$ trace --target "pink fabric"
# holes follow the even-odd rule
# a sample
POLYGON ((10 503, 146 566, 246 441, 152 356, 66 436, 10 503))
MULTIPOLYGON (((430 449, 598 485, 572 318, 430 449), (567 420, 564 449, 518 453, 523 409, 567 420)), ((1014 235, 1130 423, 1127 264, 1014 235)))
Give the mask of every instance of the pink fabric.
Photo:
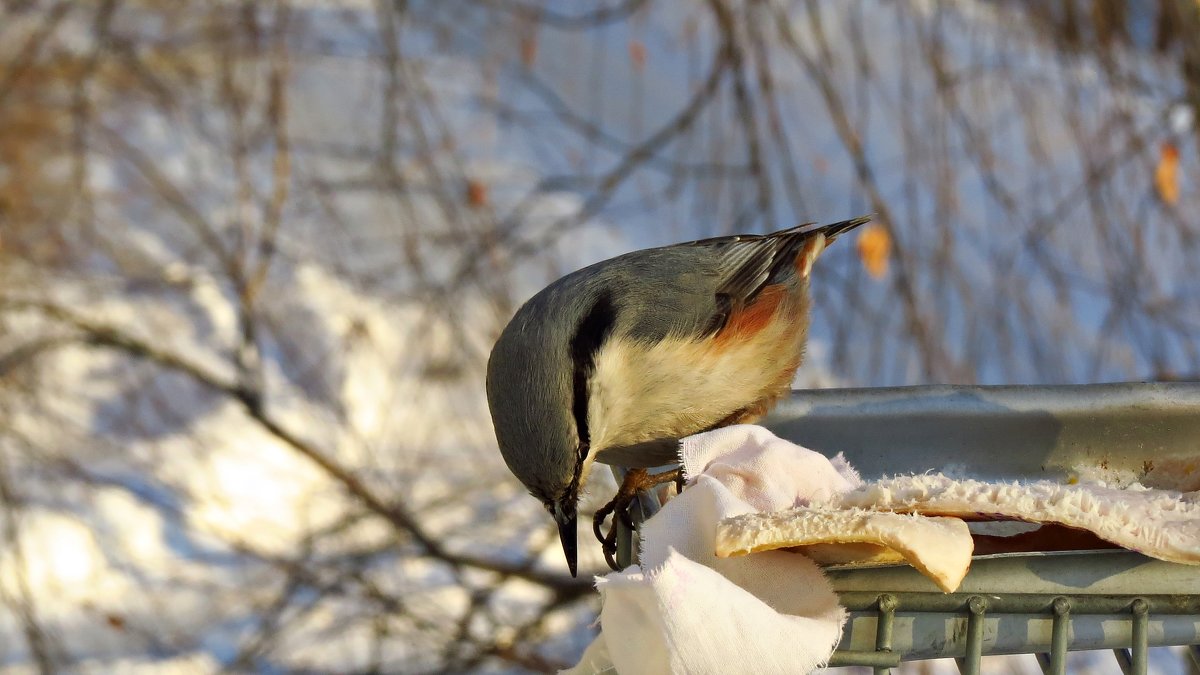
POLYGON ((762 427, 742 425, 685 438, 680 459, 690 486, 642 526, 641 565, 597 580, 602 599, 601 633, 571 673, 803 673, 822 666, 835 648, 845 616, 832 589, 816 565, 804 556, 774 550, 730 558, 715 557, 716 530, 720 520, 748 513, 786 511, 800 506, 823 505, 833 508, 992 514, 1012 518, 1030 518, 1088 529, 1113 542, 1167 560, 1200 565, 1200 494, 1152 490, 1134 484, 1123 490, 1098 484, 1062 485, 1050 483, 999 484, 927 474, 898 477, 865 484, 840 456, 832 460, 778 438, 762 427))
POLYGON ((597 580, 603 603, 600 619, 602 633, 571 673, 732 673, 807 673, 824 664, 837 644, 845 616, 832 589, 816 565, 803 556, 778 551, 722 560, 714 555, 716 525, 723 518, 755 511, 774 511, 830 498, 862 483, 847 465, 778 438, 762 427, 741 425, 694 436, 684 440, 680 457, 690 486, 642 526, 641 565, 597 580))

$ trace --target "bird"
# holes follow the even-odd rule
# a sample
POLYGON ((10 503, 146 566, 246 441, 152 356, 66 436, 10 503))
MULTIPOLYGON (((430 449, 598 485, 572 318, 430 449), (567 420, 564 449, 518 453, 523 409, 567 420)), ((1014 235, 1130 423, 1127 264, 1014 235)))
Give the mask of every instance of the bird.
POLYGON ((804 355, 809 319, 809 277, 816 258, 834 239, 871 219, 867 216, 824 225, 808 223, 771 233, 732 235, 634 251, 584 267, 555 281, 525 302, 502 330, 489 356, 486 372, 486 394, 499 449, 508 468, 554 519, 571 576, 577 576, 577 506, 595 462, 629 469, 615 498, 595 514, 593 527, 614 570, 616 522, 607 536, 600 531, 608 513, 622 514, 636 492, 681 476, 679 469, 651 475, 645 469, 678 464, 679 439, 708 430, 760 420, 789 388, 804 355))

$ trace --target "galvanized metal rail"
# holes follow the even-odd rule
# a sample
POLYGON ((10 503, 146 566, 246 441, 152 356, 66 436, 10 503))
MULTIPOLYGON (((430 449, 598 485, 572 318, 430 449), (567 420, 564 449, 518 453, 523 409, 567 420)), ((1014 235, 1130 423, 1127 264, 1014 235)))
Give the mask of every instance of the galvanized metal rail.
POLYGON ((1121 383, 1075 386, 936 386, 798 391, 779 404, 764 424, 780 436, 827 454, 843 453, 864 477, 931 470, 958 470, 977 478, 1002 479, 1062 478, 1078 465, 1106 465, 1113 470, 1127 470, 1139 475, 1163 460, 1200 457, 1200 383, 1121 383))
POLYGON ((835 663, 888 667, 904 660, 951 657, 961 658, 964 671, 972 672, 983 654, 1038 653, 1045 672, 1062 672, 1067 650, 1117 649, 1131 672, 1142 672, 1149 647, 1200 644, 1200 570, 1194 567, 1162 562, 1131 551, 1106 550, 1083 552, 1010 554, 975 557, 971 570, 955 594, 942 594, 929 580, 907 566, 847 567, 827 569, 828 577, 850 614, 835 663), (884 644, 880 636, 889 633, 896 637, 884 644))
MULTIPOLYGON (((884 672, 913 657, 895 648, 892 639, 897 613, 920 614, 947 614, 965 617, 962 654, 956 658, 962 673, 978 673, 985 650, 985 621, 992 620, 999 622, 1011 618, 1022 620, 1038 615, 1050 617, 1052 628, 1050 644, 1026 643, 1021 650, 1006 653, 1036 653, 1043 672, 1061 675, 1065 670, 1066 653, 1074 647, 1069 639, 1073 617, 1090 616, 1114 617, 1129 624, 1129 648, 1112 647, 1124 673, 1146 673, 1150 641, 1148 636, 1151 614, 1160 619, 1181 615, 1185 620, 1200 615, 1200 596, 1192 596, 1181 604, 1179 596, 1144 596, 1042 595, 1009 593, 986 596, 977 594, 862 594, 844 593, 839 596, 842 605, 857 615, 874 614, 876 639, 874 650, 838 649, 831 659, 829 666, 858 665, 874 667, 876 672, 884 672)), ((1094 643, 1084 648, 1097 648, 1094 643)))
MULTIPOLYGON (((1103 466, 1152 484, 1180 478, 1161 467, 1200 463, 1200 383, 1125 383, 1083 386, 921 387, 795 391, 764 423, 782 437, 830 455, 841 452, 866 479, 905 472, 949 471, 979 479, 1010 480, 1063 479, 1081 467, 1103 466)), ((878 674, 907 660, 955 657, 963 673, 978 673, 985 654, 1035 653, 1046 673, 1063 673, 1069 650, 1112 649, 1124 673, 1145 674, 1151 646, 1188 645, 1200 668, 1200 568, 1161 562, 1130 551, 1010 554, 976 557, 958 592, 945 595, 912 568, 902 565, 830 568, 826 571, 850 617, 831 665, 871 665, 878 674)), ((634 548, 625 541, 623 562, 631 562, 634 548)), ((657 505, 643 504, 645 514, 657 505)))
MULTIPOLYGON (((1099 598, 1092 596, 1043 596, 1016 594, 988 597, 970 594, 965 600, 954 596, 909 595, 903 600, 892 594, 884 593, 869 599, 868 607, 861 606, 862 598, 841 597, 842 603, 849 609, 860 611, 874 609, 877 613, 877 634, 875 651, 838 650, 832 657, 829 666, 852 665, 873 666, 878 673, 900 664, 902 654, 892 649, 891 638, 896 611, 931 612, 946 611, 966 613, 967 619, 965 655, 957 659, 962 673, 978 673, 983 653, 985 616, 990 609, 995 614, 1020 614, 1043 613, 1053 616, 1053 636, 1049 652, 1036 652, 1043 672, 1059 675, 1065 672, 1065 656, 1070 647, 1068 639, 1072 609, 1076 615, 1127 613, 1131 615, 1132 649, 1113 649, 1125 673, 1145 673, 1148 650, 1147 628, 1149 616, 1156 601, 1160 609, 1176 610, 1175 598, 1157 598, 1116 596, 1099 598)), ((1195 614, 1199 608, 1191 605, 1184 611, 1195 614)))

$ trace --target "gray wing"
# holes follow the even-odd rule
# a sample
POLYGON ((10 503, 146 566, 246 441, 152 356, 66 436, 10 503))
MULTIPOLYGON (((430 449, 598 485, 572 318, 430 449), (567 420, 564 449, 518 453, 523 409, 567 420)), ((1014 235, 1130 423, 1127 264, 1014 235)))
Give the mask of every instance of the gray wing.
POLYGON ((603 449, 597 452, 595 456, 595 461, 608 465, 630 468, 647 468, 677 464, 680 462, 679 456, 680 440, 675 438, 662 438, 627 446, 603 449))
POLYGON ((766 235, 738 235, 702 240, 639 252, 615 272, 621 277, 614 282, 628 299, 624 309, 631 321, 627 328, 634 337, 657 341, 667 335, 712 335, 723 328, 732 314, 752 303, 763 289, 773 284, 784 283, 795 277, 795 260, 807 240, 817 232, 824 234, 828 242, 871 219, 864 217, 821 226, 809 223, 766 235))
POLYGON ((710 247, 719 250, 721 283, 716 292, 727 296, 735 303, 750 304, 765 286, 783 281, 794 273, 794 263, 804 244, 813 234, 822 233, 830 243, 840 235, 870 220, 869 216, 820 226, 808 223, 766 235, 741 235, 696 241, 681 246, 710 247))

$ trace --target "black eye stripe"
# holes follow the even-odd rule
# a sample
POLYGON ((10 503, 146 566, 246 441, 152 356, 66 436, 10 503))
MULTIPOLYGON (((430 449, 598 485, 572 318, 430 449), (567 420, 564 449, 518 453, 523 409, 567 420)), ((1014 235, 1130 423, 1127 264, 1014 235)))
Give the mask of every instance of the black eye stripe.
POLYGON ((588 390, 587 383, 595 368, 595 357, 615 325, 616 313, 611 296, 607 293, 601 293, 581 320, 570 342, 570 353, 573 364, 573 391, 572 412, 579 437, 581 458, 586 455, 590 442, 590 435, 587 418, 588 400, 588 390))

